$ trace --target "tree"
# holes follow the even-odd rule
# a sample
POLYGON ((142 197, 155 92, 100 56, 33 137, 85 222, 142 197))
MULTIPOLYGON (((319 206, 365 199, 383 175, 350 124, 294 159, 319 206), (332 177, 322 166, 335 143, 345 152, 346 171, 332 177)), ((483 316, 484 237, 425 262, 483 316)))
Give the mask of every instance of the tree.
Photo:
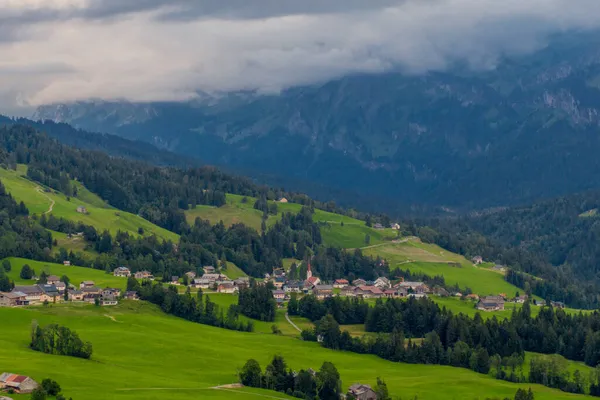
POLYGON ((258 362, 253 359, 249 359, 245 364, 239 374, 240 381, 243 385, 253 387, 261 387, 261 379, 262 373, 261 368, 258 362))
POLYGON ((38 387, 32 391, 30 399, 33 400, 46 400, 47 396, 47 394, 43 388, 42 387, 38 387))
POLYGON ((48 378, 47 378, 42 381, 41 385, 44 390, 48 395, 52 396, 56 396, 61 392, 61 388, 59 384, 55 381, 48 378))
POLYGON ((0 291, 7 292, 11 291, 13 287, 12 283, 4 271, 4 269, 0 268, 0 291))
POLYGON ((385 381, 377 377, 377 384, 374 389, 376 396, 377 400, 390 400, 388 389, 386 384, 385 381))
POLYGON ((20 278, 23 279, 28 280, 32 279, 34 275, 34 271, 28 264, 24 264, 20 272, 20 278))
POLYGON ((10 272, 12 268, 11 264, 9 260, 5 259, 4 261, 3 259, 2 265, 4 269, 6 272, 10 272))
POLYGON ((42 271, 39 277, 38 282, 38 283, 42 284, 46 284, 47 282, 48 275, 47 274, 45 271, 42 271))
POLYGON ((369 234, 366 234, 364 240, 365 244, 368 245, 370 244, 371 238, 369 234))
POLYGON ((339 373, 334 365, 330 362, 324 362, 317 374, 317 381, 318 395, 320 400, 338 400, 341 395, 341 382, 339 373))
POLYGON ((61 282, 66 283, 64 284, 68 287, 70 283, 70 279, 67 275, 63 275, 60 279, 61 282))
POLYGON ((322 337, 323 341, 323 346, 333 349, 339 349, 340 345, 341 331, 339 325, 332 315, 328 314, 322 318, 318 321, 317 321, 315 330, 317 334, 322 337))
POLYGON ((99 297, 95 297, 94 299, 94 303, 96 307, 99 307, 100 305, 100 299, 99 297))
POLYGON ((68 301, 69 300, 69 296, 68 287, 69 286, 65 287, 64 294, 64 301, 68 301))

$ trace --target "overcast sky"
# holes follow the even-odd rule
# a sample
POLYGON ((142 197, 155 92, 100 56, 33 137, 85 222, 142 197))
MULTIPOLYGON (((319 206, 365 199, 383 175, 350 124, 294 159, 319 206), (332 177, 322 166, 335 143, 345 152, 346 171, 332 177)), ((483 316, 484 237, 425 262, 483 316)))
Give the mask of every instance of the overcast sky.
POLYGON ((464 60, 473 68, 493 68, 499 55, 530 52, 544 46, 549 34, 565 30, 596 28, 600 23, 598 0, 0 0, 0 113, 28 115, 36 105, 96 98, 146 101, 191 99, 197 91, 224 91, 246 89, 276 91, 289 86, 318 82, 356 72, 379 72, 398 67, 412 74, 444 69, 451 61, 464 60))

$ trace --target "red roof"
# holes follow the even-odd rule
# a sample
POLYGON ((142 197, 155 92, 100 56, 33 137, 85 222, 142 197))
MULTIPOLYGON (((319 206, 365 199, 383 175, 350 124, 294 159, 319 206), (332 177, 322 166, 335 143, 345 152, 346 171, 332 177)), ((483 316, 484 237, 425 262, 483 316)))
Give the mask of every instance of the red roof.
POLYGON ((349 283, 348 280, 344 279, 339 279, 335 280, 335 283, 342 284, 347 284, 349 283))
POLYGON ((395 294, 396 292, 395 290, 389 289, 384 292, 386 294, 395 294))
POLYGON ((27 378, 26 376, 22 376, 18 375, 19 376, 12 377, 11 381, 16 383, 20 383, 24 382, 27 378))
POLYGON ((312 284, 316 284, 316 282, 320 280, 319 279, 318 277, 311 276, 313 277, 308 278, 307 281, 308 282, 312 284))

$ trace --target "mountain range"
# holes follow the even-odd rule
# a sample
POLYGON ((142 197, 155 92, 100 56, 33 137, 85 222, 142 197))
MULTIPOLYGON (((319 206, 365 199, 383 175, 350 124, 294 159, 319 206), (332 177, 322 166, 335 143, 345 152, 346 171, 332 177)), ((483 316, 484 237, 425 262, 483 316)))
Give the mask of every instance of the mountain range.
POLYGON ((599 161, 600 141, 600 36, 596 33, 568 33, 553 38, 549 45, 533 54, 501 59, 495 69, 474 72, 457 64, 448 71, 415 76, 394 72, 372 75, 356 75, 309 86, 291 88, 277 94, 262 94, 251 92, 203 95, 192 101, 183 103, 132 103, 121 101, 86 101, 69 104, 55 104, 39 107, 33 119, 69 123, 76 127, 151 143, 158 147, 207 163, 242 171, 251 176, 270 175, 282 182, 310 182, 342 193, 334 200, 348 204, 355 193, 372 196, 374 202, 424 205, 453 210, 476 209, 513 205, 600 187, 599 161))

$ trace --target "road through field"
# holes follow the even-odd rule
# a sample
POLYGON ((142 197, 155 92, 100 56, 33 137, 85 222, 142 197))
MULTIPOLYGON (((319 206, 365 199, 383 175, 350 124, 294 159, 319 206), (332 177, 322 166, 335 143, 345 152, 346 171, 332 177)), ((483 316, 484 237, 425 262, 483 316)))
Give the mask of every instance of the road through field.
POLYGON ((286 320, 299 332, 303 332, 302 331, 295 323, 293 323, 289 317, 288 313, 286 311, 285 316, 286 320))
POLYGON ((45 193, 44 192, 42 188, 38 187, 37 190, 37 191, 48 199, 51 203, 48 210, 44 212, 44 214, 48 214, 52 212, 55 204, 55 201, 51 198, 45 193))

